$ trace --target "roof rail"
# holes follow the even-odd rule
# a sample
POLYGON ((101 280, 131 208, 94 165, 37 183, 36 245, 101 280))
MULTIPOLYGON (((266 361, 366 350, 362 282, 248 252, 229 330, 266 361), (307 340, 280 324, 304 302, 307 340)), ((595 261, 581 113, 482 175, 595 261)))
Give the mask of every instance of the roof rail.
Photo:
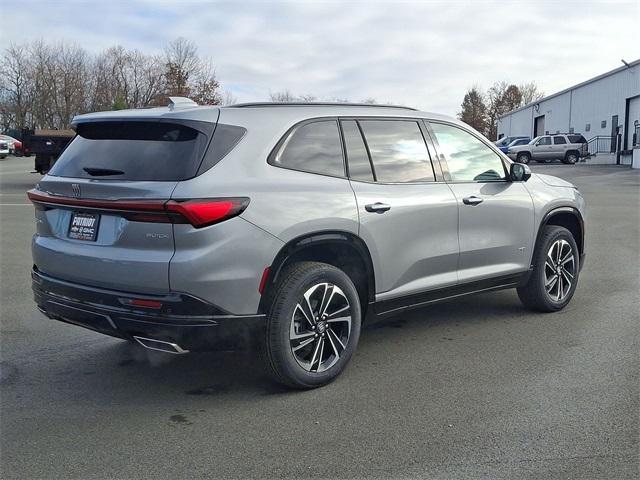
POLYGON ((181 108, 198 106, 198 104, 192 100, 186 97, 169 97, 168 109, 173 110, 176 108, 181 108))
POLYGON ((352 106, 361 107, 384 108, 391 108, 417 111, 417 109, 410 107, 397 105, 381 104, 355 103, 329 102, 254 102, 252 103, 243 103, 231 105, 227 107, 236 108, 270 107, 275 106, 285 107, 290 106, 298 106, 302 107, 307 106, 352 106))

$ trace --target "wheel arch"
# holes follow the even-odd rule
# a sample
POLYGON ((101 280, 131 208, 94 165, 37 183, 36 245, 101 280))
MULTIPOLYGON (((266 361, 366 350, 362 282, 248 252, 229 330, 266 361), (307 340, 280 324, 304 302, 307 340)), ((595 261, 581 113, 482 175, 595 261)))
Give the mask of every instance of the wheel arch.
POLYGON ((577 244, 580 256, 584 257, 584 220, 582 215, 578 209, 568 206, 555 208, 545 214, 538 228, 536 239, 535 248, 537 248, 544 229, 547 225, 561 226, 568 229, 572 234, 577 244))
POLYGON ((306 234, 295 238, 284 245, 275 257, 269 269, 265 282, 265 287, 262 293, 259 308, 260 313, 267 313, 274 288, 283 270, 286 266, 299 261, 317 261, 329 264, 341 269, 351 278, 359 293, 364 320, 368 305, 375 300, 375 277, 372 259, 368 248, 363 240, 353 233, 341 231, 322 231, 306 234))

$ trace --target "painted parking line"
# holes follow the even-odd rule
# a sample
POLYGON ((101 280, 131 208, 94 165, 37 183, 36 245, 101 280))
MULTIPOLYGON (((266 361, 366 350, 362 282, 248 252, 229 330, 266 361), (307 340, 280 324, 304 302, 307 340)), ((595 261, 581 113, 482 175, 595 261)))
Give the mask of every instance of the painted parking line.
POLYGON ((0 203, 0 206, 30 206, 33 204, 29 203, 0 203))

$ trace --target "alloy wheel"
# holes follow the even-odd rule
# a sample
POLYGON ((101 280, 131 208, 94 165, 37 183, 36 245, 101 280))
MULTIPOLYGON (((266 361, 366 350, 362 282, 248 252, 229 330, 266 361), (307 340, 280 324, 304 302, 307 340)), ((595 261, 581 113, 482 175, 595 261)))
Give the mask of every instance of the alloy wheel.
POLYGON ((337 363, 345 350, 350 338, 352 320, 350 303, 342 290, 336 285, 329 283, 319 283, 309 288, 297 303, 292 316, 289 339, 292 353, 298 364, 307 371, 315 373, 326 371, 337 363))
POLYGON ((563 301, 569 293, 575 280, 576 268, 575 254, 570 244, 565 239, 557 239, 551 246, 548 251, 544 269, 545 279, 545 289, 547 293, 554 301, 559 302, 563 301))

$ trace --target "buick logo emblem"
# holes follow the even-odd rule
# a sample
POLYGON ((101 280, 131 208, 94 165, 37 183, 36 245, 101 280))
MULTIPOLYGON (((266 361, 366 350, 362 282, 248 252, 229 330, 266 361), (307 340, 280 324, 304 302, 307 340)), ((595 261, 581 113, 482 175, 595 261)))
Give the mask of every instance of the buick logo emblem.
POLYGON ((72 194, 74 198, 80 198, 81 196, 81 189, 79 184, 74 184, 76 183, 72 184, 72 194))

